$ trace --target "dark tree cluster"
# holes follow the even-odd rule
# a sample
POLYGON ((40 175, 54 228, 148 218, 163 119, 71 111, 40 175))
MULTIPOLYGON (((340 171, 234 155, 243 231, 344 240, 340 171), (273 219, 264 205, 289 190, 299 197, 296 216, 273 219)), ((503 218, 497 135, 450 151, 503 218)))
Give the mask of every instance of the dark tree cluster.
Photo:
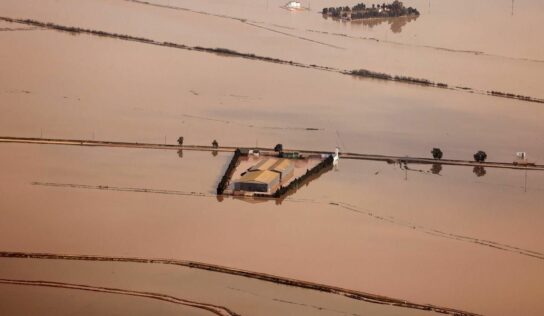
POLYGON ((433 156, 434 159, 442 159, 443 155, 443 153, 441 149, 439 148, 433 148, 431 152, 433 156))
POLYGON ((482 152, 481 150, 474 154, 474 160, 477 162, 485 162, 486 158, 487 160, 487 155, 483 150, 482 152))
POLYGON ((384 3, 381 5, 372 5, 371 7, 367 7, 364 3, 357 4, 351 8, 347 7, 332 7, 322 9, 322 14, 336 18, 344 18, 353 20, 371 18, 384 18, 406 16, 417 16, 420 14, 418 10, 412 7, 405 7, 401 1, 396 0, 389 4, 384 3))

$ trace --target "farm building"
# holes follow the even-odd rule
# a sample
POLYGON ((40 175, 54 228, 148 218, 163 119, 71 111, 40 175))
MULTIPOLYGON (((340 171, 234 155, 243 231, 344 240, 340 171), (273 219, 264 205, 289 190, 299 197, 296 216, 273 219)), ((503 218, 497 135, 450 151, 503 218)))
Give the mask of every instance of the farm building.
POLYGON ((239 181, 235 182, 234 186, 236 191, 263 192, 267 192, 275 187, 279 184, 280 180, 280 173, 268 170, 257 170, 247 172, 239 181))
POLYGON ((288 159, 280 159, 274 163, 275 164, 270 167, 270 170, 276 172, 280 174, 280 181, 284 181, 286 179, 290 177, 294 174, 294 165, 292 161, 288 159))
POLYGON ((271 170, 271 169, 276 162, 275 160, 271 159, 266 159, 259 162, 259 163, 249 169, 249 171, 258 171, 271 170))
POLYGON ((265 159, 248 169, 248 170, 234 185, 234 189, 237 191, 260 192, 267 192, 273 189, 282 181, 291 177, 294 173, 294 163, 288 159, 265 159))

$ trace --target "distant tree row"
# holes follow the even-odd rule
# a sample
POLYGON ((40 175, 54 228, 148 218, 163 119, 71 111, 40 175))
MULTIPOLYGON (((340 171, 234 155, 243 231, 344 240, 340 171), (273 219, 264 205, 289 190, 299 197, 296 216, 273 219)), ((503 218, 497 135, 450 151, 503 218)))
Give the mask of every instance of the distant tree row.
POLYGON ((407 16, 417 16, 420 14, 418 10, 412 7, 405 7, 401 1, 396 0, 389 4, 384 3, 381 5, 372 4, 372 6, 368 7, 363 3, 357 4, 351 8, 347 6, 343 7, 331 7, 322 9, 322 14, 337 18, 361 19, 383 17, 381 18, 407 16))

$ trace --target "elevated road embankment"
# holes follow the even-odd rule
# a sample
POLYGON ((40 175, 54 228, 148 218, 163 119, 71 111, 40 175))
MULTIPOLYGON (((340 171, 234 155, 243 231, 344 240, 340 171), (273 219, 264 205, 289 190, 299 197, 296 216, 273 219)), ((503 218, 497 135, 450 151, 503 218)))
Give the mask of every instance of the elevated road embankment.
MULTIPOLYGON (((239 147, 225 146, 218 147, 199 145, 185 145, 150 143, 128 142, 96 140, 68 139, 40 138, 0 136, 0 143, 17 143, 36 144, 59 145, 82 146, 97 147, 130 148, 157 149, 199 151, 233 152, 239 147)), ((345 159, 375 161, 381 161, 389 163, 408 164, 436 164, 462 166, 479 166, 489 168, 496 168, 526 170, 539 170, 544 171, 544 165, 536 164, 521 165, 510 162, 478 162, 467 160, 444 159, 438 160, 430 158, 371 154, 357 153, 340 153, 340 158, 345 159)), ((314 155, 330 154, 332 152, 314 150, 292 149, 288 149, 288 151, 296 151, 303 154, 314 155)), ((259 147, 254 149, 260 150, 263 153, 274 153, 273 148, 259 147)))

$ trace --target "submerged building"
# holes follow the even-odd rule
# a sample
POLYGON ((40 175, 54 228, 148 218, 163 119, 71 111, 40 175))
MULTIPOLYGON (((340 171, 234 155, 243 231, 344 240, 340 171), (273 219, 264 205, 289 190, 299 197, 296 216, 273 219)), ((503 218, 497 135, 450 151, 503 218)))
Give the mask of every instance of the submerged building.
POLYGON ((256 171, 250 171, 245 174, 239 181, 235 182, 234 186, 235 191, 265 192, 267 192, 278 185, 280 181, 280 174, 269 170, 258 170, 256 171))
POLYGON ((301 9, 301 7, 302 7, 300 2, 296 1, 291 1, 287 3, 286 6, 289 9, 301 9))
POLYGON ((277 172, 280 176, 280 181, 284 181, 284 180, 289 178, 290 177, 294 174, 294 165, 292 161, 288 159, 281 159, 277 161, 270 167, 271 172, 272 171, 277 172))
POLYGON ((265 159, 249 169, 238 181, 234 183, 234 190, 237 191, 262 192, 268 192, 276 187, 283 181, 294 175, 294 165, 292 161, 288 159, 281 159, 277 160, 271 159, 265 159))

